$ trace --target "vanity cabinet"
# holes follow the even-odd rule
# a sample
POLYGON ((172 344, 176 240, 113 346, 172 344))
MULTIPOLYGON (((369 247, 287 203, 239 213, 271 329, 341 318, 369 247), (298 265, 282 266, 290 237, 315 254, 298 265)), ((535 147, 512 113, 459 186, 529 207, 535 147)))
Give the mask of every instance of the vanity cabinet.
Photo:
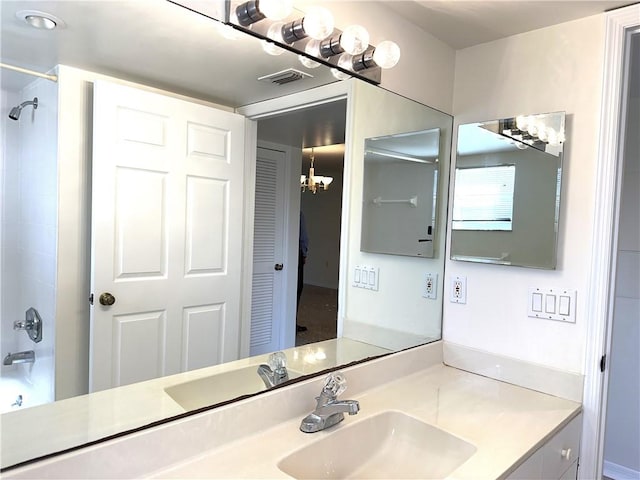
POLYGON ((569 480, 575 480, 577 476, 577 471, 582 423, 582 416, 580 413, 546 443, 537 450, 528 458, 513 472, 506 478, 510 480, 552 479, 569 480))

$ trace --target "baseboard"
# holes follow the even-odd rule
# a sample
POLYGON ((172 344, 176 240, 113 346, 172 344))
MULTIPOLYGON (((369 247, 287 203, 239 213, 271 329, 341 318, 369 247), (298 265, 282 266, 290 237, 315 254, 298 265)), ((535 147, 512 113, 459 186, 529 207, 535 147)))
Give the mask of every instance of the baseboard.
POLYGON ((555 369, 550 367, 492 353, 444 341, 443 345, 444 351, 444 363, 449 366, 523 387, 578 402, 582 401, 584 376, 578 374, 555 369))
POLYGON ((604 463, 603 475, 614 480, 640 480, 640 471, 636 471, 628 468, 605 460, 604 463))

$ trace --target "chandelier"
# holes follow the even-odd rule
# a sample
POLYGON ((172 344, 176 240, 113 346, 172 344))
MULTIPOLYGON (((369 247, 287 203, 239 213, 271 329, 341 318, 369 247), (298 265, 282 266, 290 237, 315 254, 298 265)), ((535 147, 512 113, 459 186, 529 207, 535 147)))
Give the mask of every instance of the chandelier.
POLYGON ((301 190, 302 192, 309 191, 315 194, 319 190, 328 190, 328 186, 332 183, 334 177, 315 175, 314 160, 314 150, 312 146, 311 150, 309 174, 308 177, 304 174, 300 176, 301 190))

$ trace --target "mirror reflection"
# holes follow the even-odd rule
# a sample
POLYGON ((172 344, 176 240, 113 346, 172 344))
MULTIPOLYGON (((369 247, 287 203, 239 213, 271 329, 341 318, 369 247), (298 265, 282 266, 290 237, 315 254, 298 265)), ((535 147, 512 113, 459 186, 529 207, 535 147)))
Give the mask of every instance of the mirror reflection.
POLYGON ((459 125, 453 204, 451 259, 456 260, 551 269, 556 266, 556 248, 560 203, 562 163, 562 150, 564 142, 564 112, 525 116, 463 125, 459 125))
POLYGON ((363 210, 361 249, 366 252, 425 257, 433 257, 433 239, 437 209, 438 159, 440 143, 440 129, 434 129, 427 131, 400 133, 387 136, 365 139, 363 210))
MULTIPOLYGON (((269 363, 270 352, 284 351, 289 379, 440 338, 441 308, 405 310, 397 319, 391 312, 402 297, 383 284, 374 301, 387 306, 361 319, 359 313, 368 302, 350 288, 360 215, 363 155, 353 145, 364 145, 364 138, 388 133, 367 131, 368 107, 351 98, 351 88, 370 89, 387 111, 402 119, 408 107, 414 117, 425 120, 413 130, 439 128, 450 142, 451 117, 368 84, 351 80, 328 103, 288 97, 334 81, 327 67, 313 69, 313 79, 279 85, 262 83, 255 80, 285 65, 301 69, 297 56, 287 51, 276 60, 264 54, 259 41, 246 35, 230 40, 218 36, 214 22, 167 2, 101 2, 51 2, 51 12, 71 25, 94 17, 96 28, 70 29, 55 44, 15 23, 15 12, 27 6, 20 2, 2 2, 2 55, 45 71, 57 66, 58 83, 2 71, 3 182, 14 187, 3 190, 2 247, 2 356, 14 355, 2 367, 2 467, 271 387, 258 370, 268 365, 272 378, 279 366, 269 363), (296 316, 300 209, 310 211, 307 219, 320 233, 311 232, 307 282, 302 295, 328 286, 337 300, 332 337, 314 338, 302 305, 296 316), (301 192, 300 173, 308 170, 307 153, 313 146, 319 173, 332 170, 322 157, 325 145, 343 145, 338 156, 343 164, 327 192, 301 192), (175 130, 187 132, 182 157, 189 169, 174 183, 167 153, 175 130), (323 236, 323 195, 335 193, 342 209, 333 227, 339 230, 331 244, 323 236), (24 331, 12 328, 33 307, 42 319, 42 341, 36 345, 24 331), (72 46, 95 43, 112 45, 108 56, 91 53, 90 60, 78 58, 72 46), (259 115, 250 113, 256 102, 278 99, 290 103, 288 114, 264 108, 259 115), (13 107, 38 96, 38 108, 24 106, 18 122, 7 117, 13 107), (42 434, 35 438, 23 426, 37 417, 42 434), (332 284, 323 285, 317 274, 330 265, 332 284), (168 24, 191 35, 166 39, 168 24), (282 196, 272 205, 265 196, 265 186, 282 196), (353 130, 345 130, 345 118, 351 111, 357 120, 353 130), (56 53, 44 60, 32 56, 38 50, 56 53), (173 261, 168 251, 177 243, 183 246, 173 261), (163 287, 162 282, 177 272, 178 281, 163 287), (121 18, 145 19, 146 28, 121 18), (106 268, 104 275, 94 272, 99 263, 106 268), (296 323, 308 328, 307 332, 296 332, 296 323), (260 219, 272 219, 266 231, 260 219), (183 109, 181 123, 171 123, 183 109)), ((380 262, 385 275, 418 267, 380 262)), ((436 253, 437 265, 442 279, 442 253, 436 253)))

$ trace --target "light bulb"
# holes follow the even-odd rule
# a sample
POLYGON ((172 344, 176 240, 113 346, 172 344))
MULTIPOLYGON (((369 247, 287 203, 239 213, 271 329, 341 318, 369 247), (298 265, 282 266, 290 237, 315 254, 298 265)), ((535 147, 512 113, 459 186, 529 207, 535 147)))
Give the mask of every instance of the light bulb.
POLYGON ((528 133, 532 136, 538 136, 539 130, 538 124, 536 122, 532 122, 534 123, 529 124, 528 129, 528 133))
POLYGON ((343 72, 335 68, 332 68, 331 71, 332 75, 338 80, 346 80, 346 79, 350 78, 350 75, 343 72))
POLYGON ((540 126, 542 127, 539 127, 538 136, 539 140, 543 141, 543 142, 547 140, 548 136, 548 134, 547 130, 544 126, 540 126))
POLYGON ((373 54, 373 61, 381 68, 386 69, 391 68, 397 64, 400 58, 400 47, 394 42, 386 40, 377 45, 373 54))
POLYGON ((345 52, 341 54, 338 60, 337 65, 339 67, 345 70, 349 71, 353 71, 353 56, 345 52))
POLYGON ((344 50, 346 52, 352 55, 356 55, 364 52, 369 47, 369 39, 370 37, 368 31, 363 27, 359 25, 353 25, 346 28, 342 33, 340 37, 340 45, 344 50))
POLYGON ((305 15, 302 22, 305 33, 310 37, 317 40, 322 40, 329 36, 334 31, 334 20, 330 11, 322 7, 311 7, 305 15))
MULTIPOLYGON (((274 22, 269 28, 266 34, 268 38, 279 42, 284 43, 282 36, 281 31, 283 24, 282 22, 274 22)), ((281 55, 285 50, 274 43, 264 40, 263 39, 262 44, 263 50, 267 53, 274 56, 281 55)))
POLYGON ((316 68, 320 66, 320 63, 311 59, 310 58, 303 55, 299 55, 298 58, 301 64, 307 68, 311 69, 316 68))
MULTIPOLYGON (((313 57, 319 57, 319 46, 320 42, 318 40, 312 39, 307 44, 305 47, 305 53, 313 57)), ((303 55, 299 55, 299 60, 305 67, 310 68, 317 68, 320 64, 320 63, 307 57, 303 55)))
POLYGON ((261 13, 266 17, 272 20, 281 20, 290 15, 293 10, 293 0, 258 0, 258 7, 261 13))
POLYGON ((527 117, 523 116, 524 115, 520 115, 516 117, 516 125, 518 129, 519 130, 523 130, 526 128, 527 124, 527 117))
POLYGON ((557 132, 553 128, 549 128, 547 132, 548 142, 550 145, 555 146, 559 145, 557 132))

